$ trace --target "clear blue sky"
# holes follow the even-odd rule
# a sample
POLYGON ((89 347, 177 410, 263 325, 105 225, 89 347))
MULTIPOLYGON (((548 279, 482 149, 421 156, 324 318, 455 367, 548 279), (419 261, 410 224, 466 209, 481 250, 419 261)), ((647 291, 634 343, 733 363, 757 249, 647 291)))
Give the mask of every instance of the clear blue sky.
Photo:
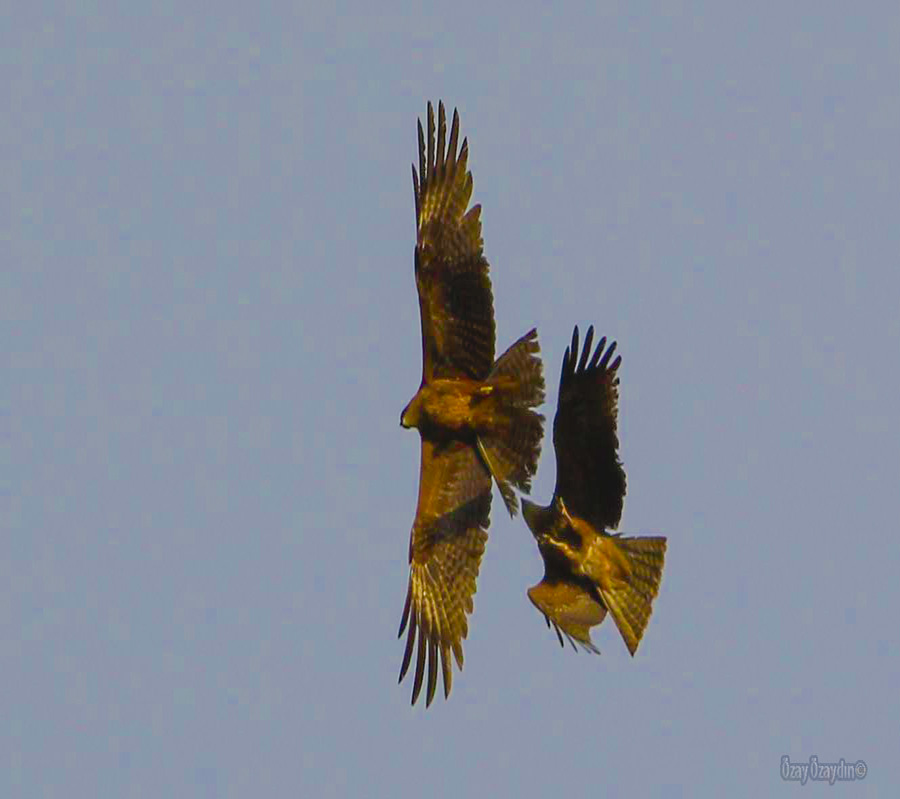
MULTIPOLYGON (((900 349, 900 6, 892 1, 851 10, 843 3, 586 4, 575 11, 529 2, 503 14, 480 2, 429 9, 347 3, 310 13, 300 4, 93 6, 16 4, 3 13, 0 95, 2 402, 0 609, 0 793, 4 796, 426 796, 546 795, 762 796, 782 790, 780 758, 866 761, 870 773, 851 793, 883 797, 897 784, 900 652, 897 639, 900 349), (397 423, 420 378, 420 331, 413 275, 415 125, 429 99, 460 108, 495 293, 499 350, 537 324, 548 374, 547 418, 555 411, 559 363, 575 322, 617 339, 622 356, 621 447, 629 481, 622 530, 669 536, 669 558, 653 618, 634 660, 609 622, 594 632, 601 657, 562 650, 524 594, 543 568, 526 526, 495 505, 461 672, 449 701, 409 708, 410 681, 396 685, 403 644, 395 638, 406 589, 408 536, 416 501, 419 441, 397 423)), ((556 475, 549 438, 532 495, 546 503, 556 475)))

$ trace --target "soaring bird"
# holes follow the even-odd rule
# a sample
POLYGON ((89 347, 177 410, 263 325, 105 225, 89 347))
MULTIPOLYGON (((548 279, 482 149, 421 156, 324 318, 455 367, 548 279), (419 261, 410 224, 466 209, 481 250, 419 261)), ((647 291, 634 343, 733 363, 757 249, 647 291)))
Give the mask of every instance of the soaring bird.
POLYGON ((444 106, 439 103, 436 141, 433 107, 427 104, 427 141, 420 121, 418 125, 419 170, 412 166, 417 228, 415 271, 421 318, 423 369, 420 387, 401 414, 401 426, 417 428, 422 441, 418 502, 410 537, 408 590, 398 637, 409 627, 400 676, 402 682, 417 648, 412 700, 414 705, 421 691, 426 660, 428 664, 426 707, 434 697, 439 660, 446 699, 450 694, 452 678, 451 649, 460 670, 463 664, 462 640, 467 636, 467 615, 473 611, 473 597, 489 524, 493 477, 511 516, 518 510, 513 486, 527 492, 535 471, 543 433, 543 417, 532 409, 544 401, 544 381, 536 330, 530 330, 494 362, 495 332, 492 291, 482 242, 479 204, 467 209, 474 183, 467 168, 468 148, 465 138, 457 154, 459 119, 455 110, 447 143, 444 106))
POLYGON ((542 581, 528 590, 529 598, 555 630, 562 646, 564 634, 576 649, 576 642, 587 650, 599 653, 591 639, 590 630, 610 613, 633 657, 649 620, 662 575, 667 542, 665 537, 625 537, 608 533, 620 522, 626 487, 625 471, 618 456, 617 413, 620 357, 609 363, 616 347, 615 341, 606 349, 606 337, 601 338, 591 358, 593 327, 589 327, 579 361, 579 335, 577 325, 563 359, 557 412, 554 420, 553 437, 557 463, 556 485, 552 501, 546 508, 522 499, 523 517, 535 538, 546 568, 542 581))

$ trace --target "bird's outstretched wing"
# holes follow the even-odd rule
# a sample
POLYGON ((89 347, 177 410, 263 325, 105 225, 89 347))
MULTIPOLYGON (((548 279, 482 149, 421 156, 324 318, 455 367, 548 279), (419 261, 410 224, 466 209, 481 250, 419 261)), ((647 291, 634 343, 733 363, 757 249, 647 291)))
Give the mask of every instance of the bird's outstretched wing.
POLYGON ((446 121, 443 103, 439 103, 436 142, 433 107, 429 102, 427 113, 427 143, 421 122, 418 123, 419 171, 412 167, 417 226, 415 269, 421 316, 423 360, 423 384, 433 378, 464 377, 483 379, 488 375, 494 360, 495 330, 492 292, 481 234, 480 205, 467 209, 473 185, 471 172, 467 171, 468 146, 465 138, 457 156, 459 117, 455 110, 446 147, 446 121))
POLYGON ((562 366, 558 404, 553 433, 557 464, 555 496, 561 497, 572 513, 588 521, 599 530, 616 528, 621 517, 626 487, 625 473, 618 456, 617 413, 620 356, 609 363, 616 346, 615 341, 606 349, 606 337, 601 338, 592 356, 593 325, 588 329, 579 359, 579 333, 575 326, 571 346, 566 351, 562 366))
POLYGON ((551 570, 548 566, 543 580, 528 590, 528 595, 534 605, 544 614, 548 627, 552 624, 563 647, 563 633, 576 650, 579 643, 585 650, 599 654, 598 650, 591 640, 590 628, 602 622, 606 615, 606 610, 596 599, 588 585, 562 576, 554 576, 551 570))
POLYGON ((491 477, 473 447, 460 441, 435 442, 423 437, 418 505, 410 539, 410 572, 408 590, 399 636, 408 625, 408 635, 400 675, 401 682, 407 672, 418 639, 412 703, 416 702, 422 686, 426 660, 428 664, 426 707, 433 700, 437 679, 438 659, 442 671, 445 697, 449 696, 452 680, 451 649, 461 670, 463 663, 462 640, 467 636, 467 615, 472 612, 478 572, 487 536, 491 502, 491 477))

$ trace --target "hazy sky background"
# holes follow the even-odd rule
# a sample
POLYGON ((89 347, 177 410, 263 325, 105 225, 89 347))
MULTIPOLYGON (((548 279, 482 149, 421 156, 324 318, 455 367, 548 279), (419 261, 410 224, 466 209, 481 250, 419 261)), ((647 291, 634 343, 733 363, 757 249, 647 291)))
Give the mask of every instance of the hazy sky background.
MULTIPOLYGON (((0 793, 4 796, 214 796, 765 795, 782 789, 780 758, 865 761, 870 772, 851 794, 884 796, 897 785, 900 660, 897 617, 900 353, 900 6, 896 3, 621 3, 562 7, 465 3, 429 7, 299 3, 202 5, 10 4, 0 31, 1 314, 3 327, 0 602, 0 793), (421 376, 420 330, 413 274, 414 217, 410 165, 416 157, 415 121, 440 97, 461 112, 495 295, 499 351, 537 324, 548 378, 547 421, 555 411, 559 363, 575 322, 617 339, 622 356, 621 443, 629 484, 621 530, 669 536, 669 557, 652 621, 634 660, 609 621, 594 633, 602 657, 563 651, 524 592, 542 576, 542 561, 522 520, 507 518, 497 495, 461 672, 449 700, 409 708, 411 681, 396 685, 404 644, 395 638, 406 590, 408 537, 416 500, 420 440, 397 423, 421 376)), ((546 503, 556 476, 549 437, 532 496, 546 503)))

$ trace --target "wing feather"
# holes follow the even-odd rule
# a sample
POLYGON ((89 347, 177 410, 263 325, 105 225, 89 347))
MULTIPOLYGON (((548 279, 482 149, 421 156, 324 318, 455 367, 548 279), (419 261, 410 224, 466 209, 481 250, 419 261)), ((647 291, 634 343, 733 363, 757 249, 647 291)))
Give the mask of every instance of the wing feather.
POLYGON ((468 145, 464 138, 457 158, 456 151, 459 132, 458 112, 454 111, 447 150, 445 110, 441 102, 438 108, 437 142, 433 107, 429 102, 427 116, 427 140, 420 120, 418 124, 419 170, 413 169, 417 230, 415 268, 420 307, 423 355, 423 384, 436 377, 466 377, 483 380, 489 372, 494 360, 495 332, 492 291, 488 262, 484 259, 479 206, 466 210, 472 194, 472 174, 467 170, 468 145))
POLYGON ((574 582, 545 574, 545 578, 539 583, 528 590, 528 595, 532 602, 544 615, 549 627, 552 622, 562 647, 564 634, 575 649, 577 643, 586 650, 599 654, 598 650, 591 640, 590 628, 602 622, 606 614, 605 608, 596 600, 587 587, 574 582))
POLYGON ((445 697, 449 695, 452 681, 451 650, 461 670, 463 663, 462 642, 468 631, 466 615, 472 612, 476 582, 487 536, 491 501, 491 477, 473 447, 460 441, 438 442, 422 438, 419 498, 410 541, 410 571, 408 592, 399 634, 408 626, 409 632, 400 674, 401 682, 410 667, 416 636, 418 641, 412 699, 414 705, 422 688, 427 663, 426 706, 431 704, 435 691, 439 666, 443 677, 445 697))
POLYGON ((579 359, 579 339, 577 325, 573 333, 571 347, 566 350, 562 365, 558 405, 553 434, 557 463, 557 477, 555 495, 561 497, 572 513, 586 520, 600 530, 616 528, 621 518, 626 487, 625 472, 618 456, 617 415, 620 356, 610 362, 616 346, 615 341, 606 348, 606 337, 601 338, 591 358, 593 327, 588 328, 584 346, 579 359))

